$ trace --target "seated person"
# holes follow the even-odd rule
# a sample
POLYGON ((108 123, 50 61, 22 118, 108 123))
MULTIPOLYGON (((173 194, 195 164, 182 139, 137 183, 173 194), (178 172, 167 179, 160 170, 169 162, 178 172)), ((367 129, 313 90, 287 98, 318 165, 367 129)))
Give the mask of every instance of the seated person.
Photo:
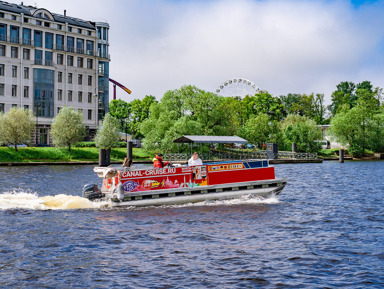
POLYGON ((163 155, 160 153, 161 154, 157 154, 153 160, 154 164, 153 163, 155 169, 156 168, 163 168, 169 164, 171 162, 163 162, 163 158, 162 160, 163 155))
POLYGON ((197 152, 194 152, 192 156, 188 161, 188 166, 196 166, 203 165, 202 161, 199 157, 199 156, 197 152))

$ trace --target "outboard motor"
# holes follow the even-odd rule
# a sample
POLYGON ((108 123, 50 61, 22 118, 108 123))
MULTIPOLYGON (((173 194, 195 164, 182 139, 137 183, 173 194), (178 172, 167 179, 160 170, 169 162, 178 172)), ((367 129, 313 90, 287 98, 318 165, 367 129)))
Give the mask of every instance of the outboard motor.
POLYGON ((82 191, 82 196, 92 201, 93 200, 102 198, 105 195, 103 194, 102 194, 97 184, 85 184, 82 191))

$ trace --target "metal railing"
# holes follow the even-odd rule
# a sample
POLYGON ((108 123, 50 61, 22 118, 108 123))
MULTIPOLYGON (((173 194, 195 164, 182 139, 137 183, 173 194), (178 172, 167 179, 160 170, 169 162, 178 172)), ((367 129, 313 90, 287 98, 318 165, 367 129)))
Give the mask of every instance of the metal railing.
MULTIPOLYGON (((281 151, 276 154, 271 153, 266 151, 244 152, 215 152, 209 153, 200 153, 199 155, 201 159, 206 160, 234 160, 257 159, 317 159, 317 153, 298 153, 281 151)), ((186 161, 191 158, 191 153, 165 153, 165 159, 171 161, 186 161)))
MULTIPOLYGON (((56 44, 52 47, 56 50, 61 51, 65 51, 80 54, 91 56, 96 56, 100 58, 109 59, 110 59, 110 55, 96 50, 89 50, 80 48, 76 48, 72 46, 68 46, 56 44)), ((43 42, 39 40, 40 41, 34 41, 34 40, 17 37, 12 37, 8 35, 0 34, 0 42, 6 42, 14 44, 18 44, 35 47, 42 47, 43 42)))

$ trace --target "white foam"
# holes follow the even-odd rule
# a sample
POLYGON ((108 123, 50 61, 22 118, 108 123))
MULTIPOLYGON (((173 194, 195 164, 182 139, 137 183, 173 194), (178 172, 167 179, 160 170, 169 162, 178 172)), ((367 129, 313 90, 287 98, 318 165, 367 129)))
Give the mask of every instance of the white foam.
POLYGON ((42 210, 57 210, 80 209, 93 209, 102 208, 107 206, 107 202, 92 202, 85 198, 75 196, 60 194, 53 196, 49 196, 39 197, 36 193, 24 192, 6 192, 0 194, 0 210, 19 209, 42 210))
POLYGON ((191 203, 179 205, 173 205, 161 206, 164 207, 190 207, 197 206, 195 207, 202 206, 225 206, 240 205, 251 204, 255 205, 260 204, 276 204, 280 202, 277 197, 273 195, 267 198, 265 198, 258 196, 245 195, 238 198, 226 200, 221 200, 207 201, 195 203, 191 203))

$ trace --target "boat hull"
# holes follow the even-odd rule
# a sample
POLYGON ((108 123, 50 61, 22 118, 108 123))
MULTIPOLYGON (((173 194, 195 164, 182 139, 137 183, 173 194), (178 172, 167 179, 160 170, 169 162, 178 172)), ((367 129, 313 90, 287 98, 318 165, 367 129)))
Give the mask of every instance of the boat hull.
POLYGON ((111 206, 116 207, 139 206, 151 206, 172 205, 176 205, 214 200, 226 200, 239 198, 242 196, 257 196, 265 198, 269 197, 273 195, 277 195, 282 191, 286 184, 286 179, 275 179, 268 181, 249 182, 243 183, 237 183, 196 188, 187 188, 175 190, 152 191, 151 193, 146 193, 127 195, 120 202, 116 197, 110 196, 106 196, 107 199, 111 200, 111 206))

